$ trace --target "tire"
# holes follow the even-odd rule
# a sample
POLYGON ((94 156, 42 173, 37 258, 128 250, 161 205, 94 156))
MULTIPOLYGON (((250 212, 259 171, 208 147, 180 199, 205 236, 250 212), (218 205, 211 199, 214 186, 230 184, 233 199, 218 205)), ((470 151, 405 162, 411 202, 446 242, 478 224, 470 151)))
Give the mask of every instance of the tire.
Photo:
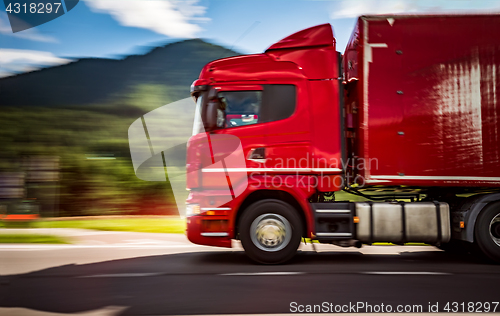
POLYGON ((295 208, 288 204, 282 201, 273 199, 259 201, 254 203, 244 210, 239 223, 239 232, 242 245, 248 257, 256 262, 264 264, 276 264, 283 263, 291 259, 295 254, 301 241, 303 229, 302 221, 295 208))
POLYGON ((485 207, 481 212, 477 219, 475 226, 475 245, 486 257, 500 264, 500 203, 495 203, 485 207))

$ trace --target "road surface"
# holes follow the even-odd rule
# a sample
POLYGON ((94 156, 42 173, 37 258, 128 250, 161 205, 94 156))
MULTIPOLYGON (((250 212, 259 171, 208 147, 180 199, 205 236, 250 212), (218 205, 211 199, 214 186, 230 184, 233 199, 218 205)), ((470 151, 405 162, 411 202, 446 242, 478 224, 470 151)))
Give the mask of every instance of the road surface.
POLYGON ((56 313, 81 313, 85 315, 170 315, 286 313, 314 307, 337 309, 349 308, 349 312, 366 312, 369 304, 373 310, 391 307, 393 313, 397 307, 427 312, 430 304, 443 311, 449 301, 450 311, 466 311, 473 301, 475 310, 489 301, 491 310, 496 302, 500 302, 500 266, 484 263, 471 256, 453 256, 428 246, 372 246, 359 249, 343 248, 327 245, 319 245, 316 253, 310 245, 302 246, 298 254, 289 264, 273 266, 256 265, 248 260, 236 242, 233 250, 192 245, 181 235, 100 232, 68 231, 79 242, 75 245, 0 245, 0 315, 52 315, 56 313), (353 304, 360 309, 352 310, 353 304))

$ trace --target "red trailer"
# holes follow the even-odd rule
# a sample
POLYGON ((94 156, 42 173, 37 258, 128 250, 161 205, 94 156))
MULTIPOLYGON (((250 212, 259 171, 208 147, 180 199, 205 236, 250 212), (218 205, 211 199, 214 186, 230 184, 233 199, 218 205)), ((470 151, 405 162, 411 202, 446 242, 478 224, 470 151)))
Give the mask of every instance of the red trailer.
POLYGON ((473 245, 493 260, 500 261, 500 208, 499 129, 497 100, 499 93, 500 40, 492 35, 500 32, 500 15, 393 16, 360 16, 344 56, 337 53, 331 25, 324 24, 298 32, 274 44, 262 54, 226 58, 208 63, 192 86, 192 94, 198 104, 194 135, 188 144, 187 161, 189 197, 187 201, 188 239, 199 244, 231 247, 231 239, 240 239, 249 257, 261 263, 280 263, 292 258, 302 237, 343 246, 359 246, 376 242, 424 242, 446 248, 473 245), (365 202, 335 201, 341 190, 367 198, 365 202))
POLYGON ((345 105, 349 123, 348 130, 354 131, 348 142, 350 150, 363 159, 378 158, 378 170, 365 170, 360 172, 369 184, 425 186, 500 187, 500 151, 499 140, 500 96, 500 82, 497 78, 500 74, 500 39, 492 34, 500 33, 500 19, 497 15, 466 16, 369 16, 360 18, 347 47, 344 57, 347 97, 345 105))

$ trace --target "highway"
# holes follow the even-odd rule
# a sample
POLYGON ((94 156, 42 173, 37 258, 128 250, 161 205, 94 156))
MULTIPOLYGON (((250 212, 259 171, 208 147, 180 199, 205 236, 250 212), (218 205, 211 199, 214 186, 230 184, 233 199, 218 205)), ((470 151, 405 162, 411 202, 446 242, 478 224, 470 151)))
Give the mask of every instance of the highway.
POLYGON ((287 313, 321 307, 318 312, 349 308, 348 312, 365 312, 368 304, 373 309, 388 308, 417 308, 417 312, 427 312, 430 304, 443 311, 449 301, 451 310, 455 304, 456 311, 468 310, 470 301, 475 304, 473 309, 484 309, 486 301, 491 303, 490 310, 500 301, 500 266, 482 262, 471 256, 451 255, 429 246, 367 246, 360 249, 344 248, 328 245, 318 245, 315 252, 311 245, 302 245, 298 254, 289 264, 270 266, 257 265, 248 260, 237 243, 232 250, 192 245, 181 235, 134 233, 109 233, 101 232, 74 237, 81 240, 75 245, 0 245, 0 315, 53 315, 57 313, 84 313, 81 315, 189 315, 212 314, 264 314, 287 313))

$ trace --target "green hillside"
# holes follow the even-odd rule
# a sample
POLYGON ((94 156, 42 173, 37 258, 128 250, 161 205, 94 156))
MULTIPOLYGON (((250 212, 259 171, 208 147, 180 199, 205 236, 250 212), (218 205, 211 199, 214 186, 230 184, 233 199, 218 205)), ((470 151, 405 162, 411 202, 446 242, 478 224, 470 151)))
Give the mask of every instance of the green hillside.
POLYGON ((24 172, 23 158, 37 156, 60 157, 60 181, 47 183, 27 183, 29 197, 35 197, 42 206, 42 216, 60 215, 141 214, 177 214, 168 184, 164 182, 148 182, 140 180, 135 176, 130 158, 128 143, 128 129, 131 123, 144 114, 163 105, 189 96, 189 86, 198 76, 203 65, 214 59, 235 55, 233 51, 198 40, 189 40, 156 48, 144 55, 127 57, 121 60, 95 59, 80 60, 67 65, 49 68, 0 80, 0 141, 2 148, 0 155, 0 172, 24 172), (57 192, 57 208, 45 207, 46 201, 54 198, 43 192, 57 192), (88 159, 105 155, 115 159, 88 159))

